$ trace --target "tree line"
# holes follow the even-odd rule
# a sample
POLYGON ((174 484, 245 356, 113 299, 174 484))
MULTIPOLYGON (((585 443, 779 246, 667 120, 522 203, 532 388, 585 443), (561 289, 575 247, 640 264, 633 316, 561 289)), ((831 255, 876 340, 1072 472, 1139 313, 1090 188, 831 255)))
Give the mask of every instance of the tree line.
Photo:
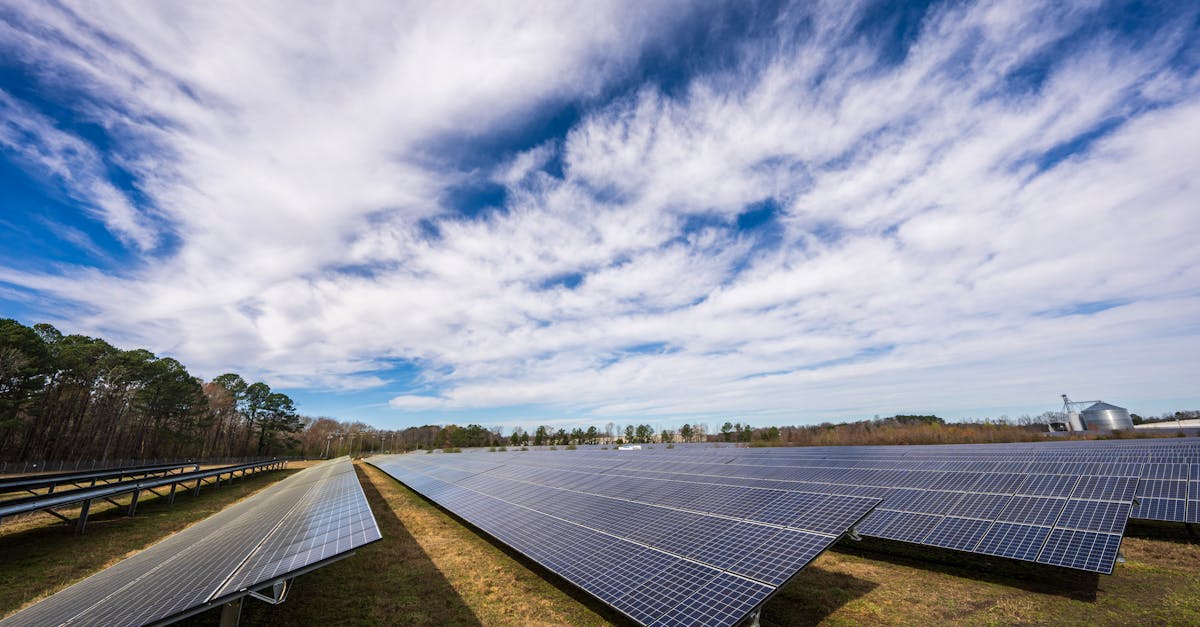
POLYGON ((207 383, 189 373, 184 365, 171 357, 161 358, 144 349, 122 350, 99 338, 64 334, 48 323, 26 326, 12 319, 0 319, 0 457, 7 461, 35 461, 237 457, 281 454, 293 445, 292 435, 304 427, 291 399, 261 382, 249 383, 237 374, 224 374, 207 383))

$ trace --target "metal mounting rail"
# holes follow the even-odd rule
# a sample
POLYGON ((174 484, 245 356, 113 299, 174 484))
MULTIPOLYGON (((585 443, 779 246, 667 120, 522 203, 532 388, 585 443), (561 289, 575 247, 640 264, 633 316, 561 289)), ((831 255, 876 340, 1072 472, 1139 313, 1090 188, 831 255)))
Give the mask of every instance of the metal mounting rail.
POLYGON ((59 485, 72 485, 76 487, 82 487, 81 483, 90 482, 90 487, 94 487, 100 481, 122 480, 168 474, 177 471, 199 471, 199 464, 192 462, 115 468, 86 471, 23 476, 0 479, 0 494, 5 494, 49 488, 49 492, 54 492, 59 485))
POLYGON ((6 517, 37 511, 45 511, 76 526, 76 533, 82 533, 86 525, 92 500, 103 499, 115 504, 113 497, 132 493, 131 503, 127 506, 127 515, 134 516, 142 491, 149 491, 158 496, 164 496, 153 489, 169 486, 168 503, 173 503, 178 485, 196 483, 188 488, 197 496, 205 480, 211 480, 211 485, 219 486, 224 475, 229 475, 228 480, 245 476, 249 473, 286 468, 286 460, 275 459, 236 465, 206 470, 119 482, 100 486, 61 491, 6 501, 0 504, 0 520, 6 517), (74 522, 52 508, 76 504, 81 504, 80 514, 74 522))

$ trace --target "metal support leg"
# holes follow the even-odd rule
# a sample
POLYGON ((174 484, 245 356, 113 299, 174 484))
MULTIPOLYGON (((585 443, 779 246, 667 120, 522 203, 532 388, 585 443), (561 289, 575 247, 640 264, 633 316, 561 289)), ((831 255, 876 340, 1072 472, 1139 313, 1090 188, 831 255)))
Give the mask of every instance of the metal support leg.
POLYGON ((1117 555, 1116 562, 1119 563, 1126 563, 1126 559, 1122 551, 1118 550, 1117 555))
POLYGON ((750 622, 747 627, 760 627, 761 607, 754 610, 750 615, 750 622))
POLYGON ((200 492, 201 483, 201 479, 197 478, 196 483, 193 493, 194 496, 198 496, 200 492))
POLYGON ((856 527, 851 527, 847 532, 847 536, 851 539, 855 541, 861 541, 862 537, 858 533, 856 527))
POLYGON ((80 534, 83 532, 86 525, 90 508, 91 500, 87 500, 82 503, 80 514, 75 524, 75 533, 80 534))
POLYGON ((131 502, 128 508, 127 513, 128 516, 134 516, 140 495, 140 490, 134 490, 132 494, 131 502))
POLYGON ((240 614, 243 601, 241 597, 223 605, 219 625, 222 627, 237 627, 240 621, 240 614))
POLYGON ((178 484, 172 482, 168 499, 168 504, 173 504, 178 484))

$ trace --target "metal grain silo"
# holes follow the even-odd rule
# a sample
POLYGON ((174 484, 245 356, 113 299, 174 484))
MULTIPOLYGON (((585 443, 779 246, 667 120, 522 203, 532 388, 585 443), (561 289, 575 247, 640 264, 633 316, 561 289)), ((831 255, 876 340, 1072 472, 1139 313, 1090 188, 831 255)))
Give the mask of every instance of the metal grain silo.
POLYGON ((1090 431, 1095 430, 1109 431, 1114 430, 1130 430, 1134 428, 1130 415, 1127 409, 1119 407, 1100 401, 1081 411, 1081 417, 1085 428, 1090 431))

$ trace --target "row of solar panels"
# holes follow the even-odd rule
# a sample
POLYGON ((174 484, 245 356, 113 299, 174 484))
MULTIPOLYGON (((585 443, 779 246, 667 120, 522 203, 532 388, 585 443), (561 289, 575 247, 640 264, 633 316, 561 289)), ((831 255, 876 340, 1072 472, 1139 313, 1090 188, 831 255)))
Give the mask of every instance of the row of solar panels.
POLYGON ((381 538, 350 460, 343 458, 306 469, 78 583, 0 621, 2 626, 165 624, 252 595, 274 602, 281 601, 287 587, 285 583, 298 575, 351 554, 357 548, 381 538))
POLYGON ((0 479, 0 494, 8 494, 45 489, 52 492, 60 485, 68 485, 80 487, 85 483, 92 487, 101 482, 120 481, 131 478, 159 476, 182 471, 200 469, 196 463, 182 463, 112 468, 98 470, 78 471, 55 473, 42 473, 30 475, 7 477, 0 479))
POLYGON ((606 468, 582 459, 559 459, 552 465, 531 456, 531 465, 505 465, 485 472, 602 493, 620 494, 628 483, 653 487, 652 498, 685 502, 693 499, 722 498, 722 492, 705 487, 714 484, 727 489, 749 487, 764 491, 786 490, 817 494, 882 498, 880 506, 857 529, 864 535, 1102 572, 1111 572, 1129 511, 1136 479, 1097 477, 1063 477, 1048 475, 1006 476, 974 483, 974 490, 931 490, 765 479, 692 472, 688 465, 674 471, 642 471, 635 462, 623 462, 619 468, 606 468), (1056 550, 1042 551, 1048 540, 1056 550), (1098 544, 1107 550, 1100 552, 1093 549, 1098 544))
POLYGON ((128 515, 134 515, 141 493, 145 491, 153 492, 158 488, 169 488, 168 501, 173 503, 178 485, 194 482, 193 492, 198 494, 204 480, 210 480, 219 485, 222 476, 228 474, 231 481, 239 473, 243 477, 252 472, 282 468, 287 465, 285 460, 267 460, 192 472, 159 474, 98 485, 44 493, 35 493, 31 496, 0 501, 0 520, 7 517, 39 511, 45 511, 68 521, 65 516, 56 512, 55 508, 81 504, 79 515, 74 523, 77 532, 82 532, 87 522, 91 502, 100 499, 116 504, 114 497, 128 494, 132 495, 131 502, 127 507, 128 515))
POLYGON ((732 625, 739 622, 872 509, 879 499, 850 496, 816 496, 803 493, 704 485, 694 501, 652 499, 636 481, 628 481, 619 495, 599 494, 586 485, 576 489, 486 473, 491 469, 459 459, 438 464, 415 456, 394 456, 371 462, 385 472, 489 534, 636 621, 646 625, 732 625), (643 494, 641 499, 629 498, 634 493, 643 494))
POLYGON ((776 470, 758 469, 747 476, 881 487, 906 487, 941 490, 954 483, 957 490, 968 477, 931 474, 941 472, 1020 475, 1114 476, 1139 478, 1132 518, 1178 522, 1200 522, 1200 445, 1194 441, 1156 440, 1151 441, 1096 441, 1032 444, 920 446, 904 447, 838 447, 755 449, 712 448, 684 447, 676 454, 664 449, 646 451, 648 457, 658 459, 669 453, 673 463, 688 460, 737 466, 768 466, 776 470), (970 453, 975 461, 961 461, 971 446, 986 447, 987 452, 970 453), (894 472, 885 474, 881 472, 843 473, 844 468, 894 472), (800 469, 826 468, 825 476, 800 469), (1062 459, 1068 454, 1074 461, 1062 459))
POLYGON ((1056 452, 1026 444, 989 447, 989 452, 963 455, 963 447, 909 447, 905 453, 922 459, 873 459, 868 456, 879 449, 792 449, 754 450, 689 447, 682 450, 598 451, 385 457, 374 463, 384 471, 642 624, 737 624, 831 542, 791 549, 774 545, 760 530, 774 526, 837 537, 849 525, 863 535, 1111 574, 1135 497, 1148 504, 1171 494, 1158 481, 1190 482, 1191 462, 1154 462, 1155 451, 1189 461, 1194 446, 1138 446, 1147 457, 1134 463, 1132 450, 1102 442, 1093 453, 1075 448, 1070 462, 1056 459, 1056 452), (766 587, 726 585, 740 576, 766 587), (1125 455, 1126 461, 1112 466, 1111 454, 1125 455), (647 565, 630 573, 628 559, 647 565), (609 545, 621 547, 609 554, 596 549, 609 545), (867 512, 856 525, 851 519, 867 512))

